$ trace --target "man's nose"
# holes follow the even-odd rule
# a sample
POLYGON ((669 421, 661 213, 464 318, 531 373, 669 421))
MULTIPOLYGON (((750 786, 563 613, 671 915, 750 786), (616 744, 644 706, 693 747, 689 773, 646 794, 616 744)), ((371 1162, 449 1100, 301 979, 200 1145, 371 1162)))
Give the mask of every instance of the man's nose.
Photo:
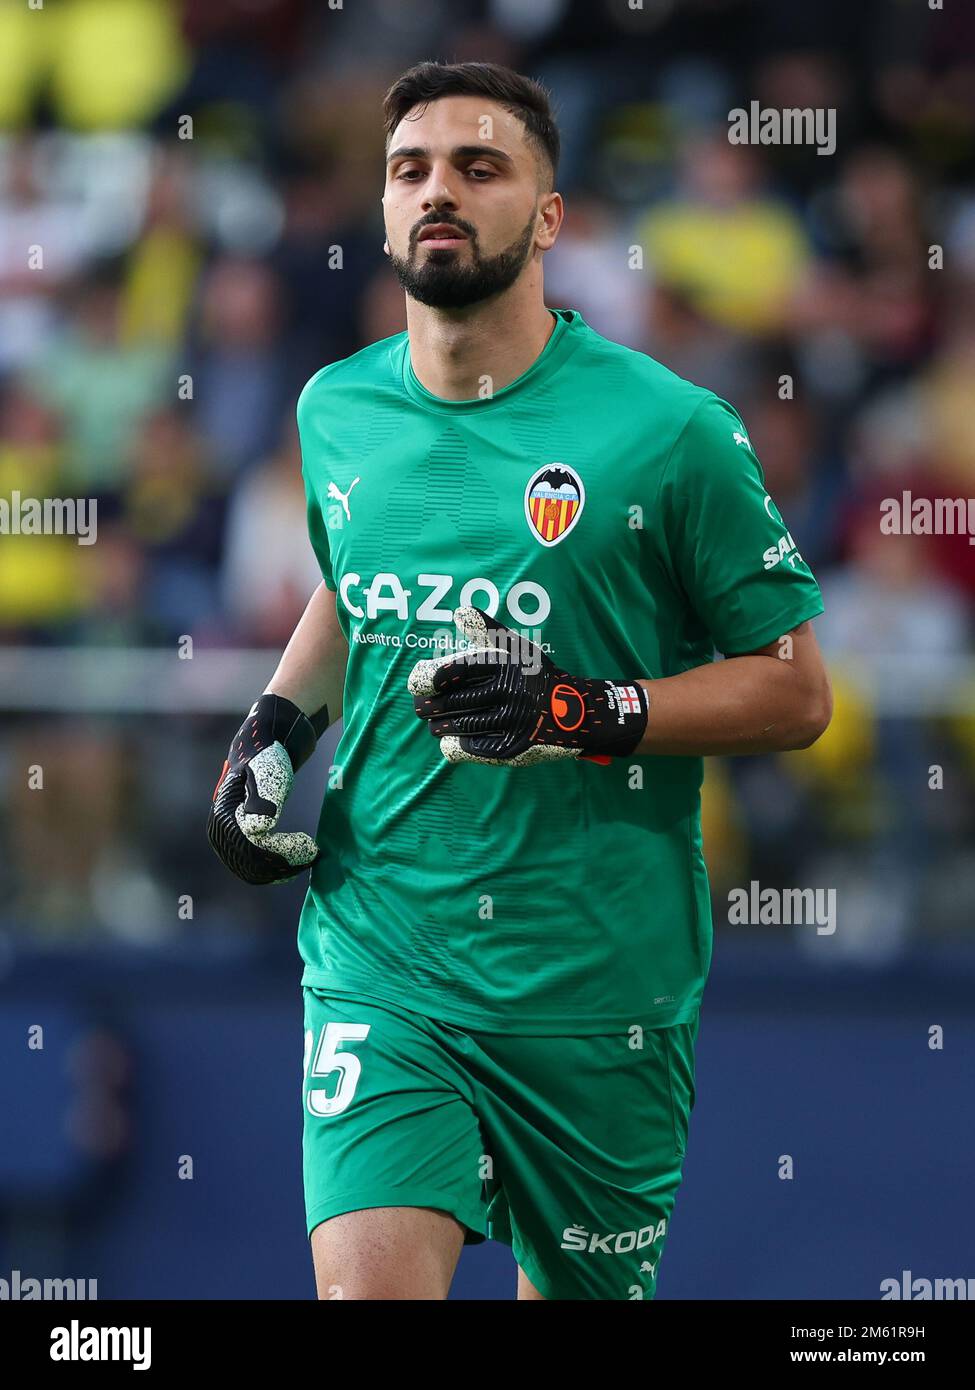
POLYGON ((453 178, 451 173, 435 165, 432 169, 428 185, 424 192, 424 207, 440 209, 446 207, 456 208, 458 204, 458 197, 453 185, 453 178))

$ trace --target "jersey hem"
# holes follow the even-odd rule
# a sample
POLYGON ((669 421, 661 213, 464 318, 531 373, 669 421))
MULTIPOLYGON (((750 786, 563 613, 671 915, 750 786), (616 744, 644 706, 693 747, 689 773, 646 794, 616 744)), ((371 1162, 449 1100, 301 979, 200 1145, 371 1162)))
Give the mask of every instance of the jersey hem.
POLYGON ((821 598, 811 599, 809 604, 796 609, 791 613, 784 613, 743 635, 734 639, 732 645, 721 646, 719 650, 726 655, 742 654, 747 650, 767 645, 801 623, 823 614, 825 610, 824 604, 821 598))
POLYGON ((675 1004, 641 1012, 635 1011, 623 1015, 605 1016, 556 1015, 550 1016, 499 1015, 485 1011, 475 1012, 453 1007, 419 991, 406 996, 367 980, 358 982, 345 973, 340 978, 318 967, 306 966, 301 976, 301 985, 343 996, 349 996, 380 1004, 387 1003, 417 1015, 476 1033, 500 1032, 517 1035, 562 1036, 624 1032, 635 1025, 657 1029, 691 1021, 700 1007, 703 986, 675 1004))

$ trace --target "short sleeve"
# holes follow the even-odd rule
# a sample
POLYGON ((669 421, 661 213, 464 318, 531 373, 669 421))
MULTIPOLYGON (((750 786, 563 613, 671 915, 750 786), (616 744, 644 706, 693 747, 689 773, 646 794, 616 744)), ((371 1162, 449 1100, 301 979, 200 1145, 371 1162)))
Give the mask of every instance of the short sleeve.
POLYGON ((323 376, 320 371, 306 385, 299 396, 296 413, 302 464, 301 468, 306 500, 307 529, 326 587, 333 592, 337 589, 333 573, 325 513, 314 481, 315 475, 321 471, 316 465, 314 432, 310 427, 308 414, 310 388, 323 376))
POLYGON ((302 470, 306 499, 306 511, 308 532, 326 587, 334 593, 336 586, 333 574, 327 527, 317 492, 309 476, 307 468, 303 465, 302 470))
POLYGON ((676 441, 662 475, 659 500, 663 528, 674 576, 719 651, 730 656, 763 647, 799 624, 824 612, 819 586, 802 556, 798 545, 766 489, 763 472, 741 419, 729 404, 710 394, 698 405, 676 441))

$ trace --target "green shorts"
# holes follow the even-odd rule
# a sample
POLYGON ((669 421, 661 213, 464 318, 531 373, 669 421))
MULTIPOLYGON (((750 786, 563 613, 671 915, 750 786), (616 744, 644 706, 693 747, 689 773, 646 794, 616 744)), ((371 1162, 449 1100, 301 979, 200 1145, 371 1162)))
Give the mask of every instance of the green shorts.
POLYGON ((382 1002, 304 988, 303 1174, 308 1233, 328 1218, 353 1210, 381 1206, 424 1206, 449 1212, 465 1227, 466 1244, 491 1237, 509 1244, 521 1269, 547 1299, 651 1299, 681 1174, 694 1089, 694 1050, 699 1018, 667 1028, 590 1036, 525 1036, 472 1032, 382 1002))

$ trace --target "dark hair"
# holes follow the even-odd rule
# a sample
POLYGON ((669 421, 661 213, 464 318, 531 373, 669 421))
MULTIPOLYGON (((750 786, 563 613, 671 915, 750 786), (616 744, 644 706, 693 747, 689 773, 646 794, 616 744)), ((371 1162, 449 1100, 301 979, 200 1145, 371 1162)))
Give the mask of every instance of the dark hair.
POLYGON ((476 95, 497 102, 524 124, 528 143, 550 166, 550 182, 553 189, 560 155, 560 136, 552 113, 549 92, 538 82, 501 65, 488 62, 472 62, 453 64, 425 61, 414 66, 402 74, 389 89, 383 102, 386 150, 397 126, 413 107, 451 95, 476 95))

